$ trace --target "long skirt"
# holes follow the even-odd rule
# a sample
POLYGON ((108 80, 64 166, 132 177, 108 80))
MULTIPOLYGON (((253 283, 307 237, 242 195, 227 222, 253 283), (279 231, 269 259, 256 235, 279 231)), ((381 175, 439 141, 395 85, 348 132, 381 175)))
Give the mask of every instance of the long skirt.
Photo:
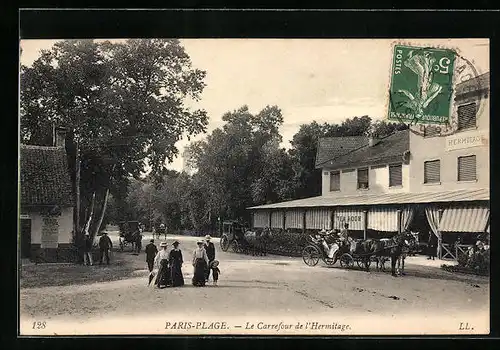
POLYGON ((194 275, 192 279, 192 284, 195 286, 205 286, 206 279, 206 275, 207 264, 205 260, 203 259, 196 259, 195 264, 194 271, 194 275))
POLYGON ((171 264, 171 268, 172 286, 174 287, 183 286, 184 284, 184 280, 180 264, 175 262, 171 264))
POLYGON ((159 287, 160 288, 164 288, 172 285, 171 271, 168 265, 168 259, 164 259, 160 261, 160 265, 157 277, 156 278, 155 285, 159 287))

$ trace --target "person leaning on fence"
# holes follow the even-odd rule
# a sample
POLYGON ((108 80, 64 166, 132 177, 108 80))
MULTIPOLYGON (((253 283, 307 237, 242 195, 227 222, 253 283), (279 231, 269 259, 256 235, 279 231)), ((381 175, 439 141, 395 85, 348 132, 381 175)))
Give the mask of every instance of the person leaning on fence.
POLYGON ((112 242, 108 235, 106 231, 104 231, 100 238, 99 243, 100 254, 99 259, 99 265, 101 265, 103 261, 104 256, 105 258, 108 266, 110 261, 109 252, 112 248, 112 242))
POLYGON ((84 265, 88 265, 92 266, 93 264, 92 251, 92 243, 93 243, 88 232, 85 233, 83 250, 84 254, 84 265))

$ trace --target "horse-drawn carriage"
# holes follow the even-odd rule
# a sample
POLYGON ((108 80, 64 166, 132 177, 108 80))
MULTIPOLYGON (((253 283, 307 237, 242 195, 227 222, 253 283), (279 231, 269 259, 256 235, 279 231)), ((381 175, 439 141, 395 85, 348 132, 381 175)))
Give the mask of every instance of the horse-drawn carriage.
POLYGON ((236 221, 224 221, 222 224, 222 232, 220 242, 221 250, 227 251, 231 248, 232 251, 236 253, 241 253, 257 255, 267 255, 267 245, 270 235, 270 228, 264 228, 261 230, 250 230, 246 225, 236 221))
POLYGON ((309 236, 309 243, 303 250, 302 256, 305 263, 310 266, 316 266, 321 258, 328 265, 334 265, 338 259, 341 267, 348 268, 352 268, 356 262, 359 267, 368 271, 372 262, 375 262, 378 270, 385 270, 385 264, 390 258, 392 274, 395 275, 395 267, 396 263, 404 269, 404 258, 406 253, 414 249, 417 244, 414 236, 409 233, 399 233, 388 239, 379 239, 356 240, 350 239, 346 242, 339 238, 335 238, 332 244, 336 244, 337 248, 333 256, 329 257, 329 250, 331 246, 326 243, 325 235, 321 235, 309 236))
POLYGON ((139 252, 141 249, 142 238, 139 221, 129 221, 127 222, 120 222, 119 225, 120 234, 119 241, 120 250, 123 251, 126 246, 130 245, 133 251, 139 252))

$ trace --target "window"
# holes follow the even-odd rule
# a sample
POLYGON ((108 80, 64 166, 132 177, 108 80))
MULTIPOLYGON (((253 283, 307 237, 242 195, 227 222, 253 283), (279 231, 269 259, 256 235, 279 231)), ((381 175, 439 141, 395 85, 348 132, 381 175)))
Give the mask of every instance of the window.
POLYGON ((429 125, 430 126, 426 126, 424 130, 424 137, 430 137, 439 136, 441 132, 441 128, 439 126, 429 125))
POLYGON ((469 104, 460 106, 457 108, 458 120, 458 130, 461 130, 476 127, 476 114, 477 112, 476 107, 476 103, 471 103, 469 104))
POLYGON ((432 161, 428 161, 424 162, 424 183, 439 183, 440 181, 440 160, 434 160, 432 161))
POLYGON ((474 181, 477 179, 476 176, 476 158, 475 154, 470 156, 458 157, 458 181, 474 181))
POLYGON ((400 186, 402 186, 402 164, 399 164, 395 165, 389 165, 389 187, 400 186))
POLYGON ((357 174, 358 181, 357 188, 360 189, 368 189, 369 187, 369 173, 367 168, 365 169, 358 169, 357 174))
POLYGON ((330 191, 340 191, 340 172, 338 171, 334 172, 330 172, 330 191))

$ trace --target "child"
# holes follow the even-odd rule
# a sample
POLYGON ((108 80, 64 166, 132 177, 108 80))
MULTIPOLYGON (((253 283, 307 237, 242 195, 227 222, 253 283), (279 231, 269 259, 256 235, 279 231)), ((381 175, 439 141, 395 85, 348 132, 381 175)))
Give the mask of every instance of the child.
POLYGON ((213 282, 214 286, 217 286, 218 277, 220 273, 220 269, 218 268, 219 262, 218 260, 213 260, 211 263, 210 267, 212 270, 213 282))

